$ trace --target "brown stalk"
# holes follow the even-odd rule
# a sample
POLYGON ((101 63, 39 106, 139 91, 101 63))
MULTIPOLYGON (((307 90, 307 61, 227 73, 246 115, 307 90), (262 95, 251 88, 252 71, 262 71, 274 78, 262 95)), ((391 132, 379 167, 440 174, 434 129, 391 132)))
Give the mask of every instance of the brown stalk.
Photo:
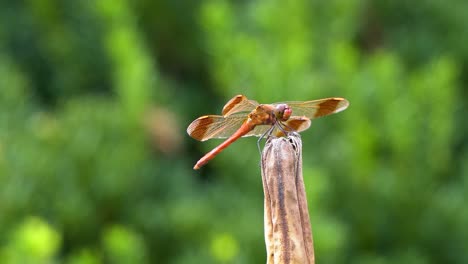
POLYGON ((302 173, 302 143, 299 134, 295 133, 288 137, 274 138, 268 140, 263 151, 261 160, 262 176, 264 192, 264 210, 265 238, 267 253, 267 264, 314 264, 315 260, 313 246, 312 234, 302 173))

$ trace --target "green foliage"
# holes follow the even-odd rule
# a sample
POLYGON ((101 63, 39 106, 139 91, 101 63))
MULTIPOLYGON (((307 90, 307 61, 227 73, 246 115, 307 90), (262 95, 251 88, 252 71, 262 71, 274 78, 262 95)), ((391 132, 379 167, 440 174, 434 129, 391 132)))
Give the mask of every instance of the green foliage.
POLYGON ((145 246, 141 238, 135 234, 123 227, 113 227, 107 230, 104 235, 104 246, 105 252, 108 256, 110 263, 146 263, 146 251, 145 246))
POLYGON ((1 259, 5 263, 46 263, 50 262, 58 251, 60 244, 60 235, 48 225, 39 219, 32 217, 24 220, 25 222, 16 227, 12 233, 8 237, 9 243, 5 245, 0 254, 1 259))
POLYGON ((464 115, 468 107, 466 96, 468 51, 465 30, 468 19, 464 1, 407 3, 403 1, 243 1, 209 0, 186 3, 179 1, 99 1, 43 0, 0 4, 0 263, 59 263, 82 264, 110 263, 262 263, 266 260, 263 235, 263 201, 256 139, 242 139, 231 146, 199 172, 191 169, 197 158, 221 142, 215 140, 199 143, 188 137, 184 128, 197 116, 219 113, 225 101, 239 93, 264 103, 295 100, 309 100, 332 96, 346 97, 352 104, 344 113, 314 121, 311 129, 303 133, 304 178, 308 197, 317 262, 325 263, 467 263, 468 256, 465 246, 468 242, 468 209, 466 205, 468 189, 468 124, 464 115))

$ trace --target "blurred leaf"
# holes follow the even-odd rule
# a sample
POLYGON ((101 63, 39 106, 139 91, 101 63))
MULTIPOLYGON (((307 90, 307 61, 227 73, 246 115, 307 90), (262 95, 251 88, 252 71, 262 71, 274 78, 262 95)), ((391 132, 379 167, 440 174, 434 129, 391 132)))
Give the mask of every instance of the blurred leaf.
POLYGON ((60 234, 41 219, 36 217, 28 217, 24 222, 17 226, 17 229, 12 232, 8 244, 1 249, 0 254, 1 258, 7 263, 50 263, 57 254, 61 244, 61 238, 60 234))
POLYGON ((233 257, 234 259, 238 253, 238 248, 236 240, 230 235, 228 234, 220 234, 213 238, 211 245, 211 252, 216 262, 224 263, 228 262, 228 263, 233 261, 233 257))
POLYGON ((146 252, 144 242, 140 236, 129 230, 121 226, 115 226, 105 231, 103 239, 104 247, 109 262, 114 263, 146 263, 146 252))

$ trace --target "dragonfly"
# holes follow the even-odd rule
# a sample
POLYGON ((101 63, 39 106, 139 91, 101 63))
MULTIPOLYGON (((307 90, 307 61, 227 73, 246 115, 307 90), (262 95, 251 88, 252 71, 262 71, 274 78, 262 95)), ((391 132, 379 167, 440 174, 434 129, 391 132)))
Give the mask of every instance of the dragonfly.
POLYGON ((216 138, 222 139, 227 138, 224 142, 219 145, 205 155, 195 164, 194 169, 198 170, 231 144, 241 137, 255 136, 260 137, 258 143, 263 137, 277 136, 275 137, 286 136, 292 132, 301 132, 309 128, 311 124, 311 120, 320 117, 343 111, 348 107, 349 103, 345 98, 336 97, 307 101, 295 101, 267 104, 260 104, 256 101, 248 99, 245 95, 237 95, 230 100, 224 106, 221 115, 204 115, 194 120, 187 128, 187 133, 193 138, 200 141, 216 138))

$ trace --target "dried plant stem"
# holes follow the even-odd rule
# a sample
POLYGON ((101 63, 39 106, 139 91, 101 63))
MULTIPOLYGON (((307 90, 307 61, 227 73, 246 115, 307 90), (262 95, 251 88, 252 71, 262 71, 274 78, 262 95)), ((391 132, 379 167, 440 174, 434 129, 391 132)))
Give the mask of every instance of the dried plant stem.
POLYGON ((290 264, 294 263, 307 264, 315 264, 312 235, 305 190, 302 173, 302 143, 299 134, 293 134, 288 137, 274 138, 268 140, 262 154, 261 164, 264 193, 264 209, 265 239, 267 251, 267 264, 290 264))

